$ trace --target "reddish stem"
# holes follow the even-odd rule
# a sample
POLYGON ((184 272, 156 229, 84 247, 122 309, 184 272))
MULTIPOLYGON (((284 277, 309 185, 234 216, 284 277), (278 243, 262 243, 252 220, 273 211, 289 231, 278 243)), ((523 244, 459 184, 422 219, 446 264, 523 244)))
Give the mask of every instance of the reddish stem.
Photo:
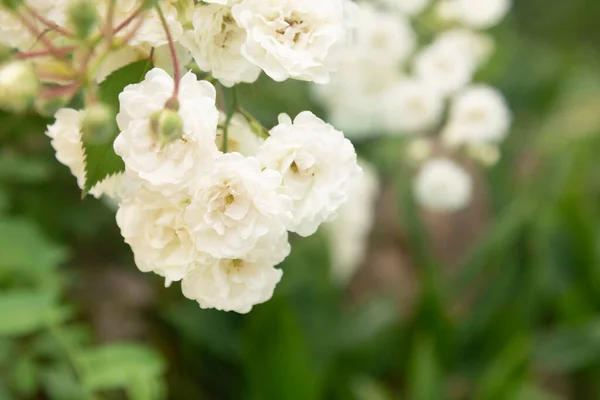
POLYGON ((180 66, 179 61, 177 56, 174 42, 166 20, 162 11, 159 5, 155 5, 156 9, 166 34, 169 46, 170 53, 173 64, 174 72, 174 88, 173 99, 177 101, 179 90, 181 75, 180 66))
POLYGON ((37 20, 43 24, 50 29, 63 35, 69 37, 75 37, 72 33, 40 15, 34 10, 28 6, 25 6, 26 10, 37 20))
POLYGON ((20 52, 15 54, 15 59, 27 59, 46 56, 51 56, 58 57, 63 56, 75 50, 75 46, 67 46, 53 49, 49 49, 27 52, 20 52))
POLYGON ((114 28, 113 35, 117 34, 119 32, 126 27, 137 17, 144 11, 144 8, 145 7, 141 6, 129 16, 116 27, 114 28))
POLYGON ((40 40, 48 50, 56 51, 50 40, 45 37, 43 33, 38 32, 37 28, 23 15, 19 12, 17 15, 19 19, 27 29, 31 32, 33 36, 40 40))

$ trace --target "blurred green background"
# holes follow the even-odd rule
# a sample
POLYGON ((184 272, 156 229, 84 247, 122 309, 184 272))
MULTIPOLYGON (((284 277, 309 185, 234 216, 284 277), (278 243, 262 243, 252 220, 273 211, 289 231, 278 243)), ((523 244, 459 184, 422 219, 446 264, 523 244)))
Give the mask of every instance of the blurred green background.
MULTIPOLYGON (((293 253, 283 265, 284 277, 273 299, 245 315, 202 310, 182 296, 177 286, 165 289, 161 278, 137 271, 128 247, 122 242, 110 205, 91 198, 83 199, 67 168, 56 162, 48 140, 43 133, 49 121, 35 115, 18 116, 0 113, 0 400, 23 399, 77 400, 81 399, 188 400, 206 399, 367 400, 406 399, 546 400, 563 399, 600 400, 600 84, 600 2, 593 0, 516 0, 507 20, 491 32, 497 39, 497 54, 478 78, 496 86, 505 94, 516 118, 509 140, 503 145, 501 162, 489 171, 481 171, 476 201, 469 210, 447 218, 421 214, 411 200, 409 171, 402 165, 402 142, 388 138, 357 144, 360 155, 377 165, 383 186, 367 261, 347 287, 331 279, 326 238, 322 231, 309 239, 293 238, 293 253)), ((243 88, 242 104, 270 127, 280 111, 294 114, 305 109, 320 110, 310 99, 308 85, 296 82, 277 84, 263 78, 258 84, 243 88)))

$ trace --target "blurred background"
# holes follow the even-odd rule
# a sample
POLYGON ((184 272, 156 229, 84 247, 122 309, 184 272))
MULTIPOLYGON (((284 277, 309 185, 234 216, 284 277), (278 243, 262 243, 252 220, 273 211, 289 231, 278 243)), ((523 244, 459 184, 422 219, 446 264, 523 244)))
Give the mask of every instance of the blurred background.
MULTIPOLYGON (((44 128, 50 121, 34 114, 22 115, 0 114, 0 399, 128 399, 143 400, 252 399, 352 399, 357 400, 424 399, 529 400, 600 399, 600 136, 600 2, 592 0, 516 0, 505 21, 490 31, 496 41, 496 53, 477 77, 502 91, 515 117, 509 136, 502 146, 500 161, 490 169, 471 168, 476 194, 469 208, 448 215, 423 212, 413 201, 410 181, 413 171, 401 160, 405 143, 398 137, 357 141, 357 153, 375 167, 380 186, 374 206, 375 216, 364 259, 350 277, 341 277, 331 266, 331 238, 326 227, 310 238, 292 237, 293 253, 282 265, 285 274, 272 299, 245 315, 200 309, 195 302, 185 299, 176 285, 165 289, 162 278, 137 271, 129 247, 123 243, 110 205, 92 198, 81 199, 80 190, 67 169, 56 161, 44 128)), ((327 114, 312 97, 309 85, 298 82, 275 83, 263 77, 257 84, 241 88, 241 103, 267 126, 273 126, 280 111, 294 115, 307 108, 326 118, 327 114)))

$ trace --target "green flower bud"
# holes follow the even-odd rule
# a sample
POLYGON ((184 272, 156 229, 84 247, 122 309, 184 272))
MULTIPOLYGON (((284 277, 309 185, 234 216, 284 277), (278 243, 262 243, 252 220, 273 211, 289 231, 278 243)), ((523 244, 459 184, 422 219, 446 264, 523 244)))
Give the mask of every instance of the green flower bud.
POLYGON ((150 128, 153 135, 160 145, 162 147, 181 138, 183 134, 183 123, 177 111, 169 109, 164 109, 154 113, 150 118, 150 128))
POLYGON ((82 138, 84 143, 95 144, 97 145, 106 143, 113 138, 116 131, 116 125, 115 116, 112 110, 108 105, 101 103, 97 103, 90 106, 85 110, 82 121, 82 138))
POLYGON ((70 100, 69 98, 62 96, 57 96, 55 97, 46 98, 44 97, 38 97, 35 101, 34 105, 34 109, 42 116, 47 117, 51 117, 55 115, 57 111, 62 108, 66 107, 70 100))
POLYGON ((87 39, 97 26, 99 20, 99 16, 97 8, 93 2, 83 0, 81 1, 73 2, 69 7, 67 11, 67 16, 68 24, 80 39, 87 39))
POLYGON ((13 61, 0 66, 0 108, 17 113, 26 111, 32 105, 40 90, 40 84, 38 80, 34 69, 31 64, 25 61, 13 61))
POLYGON ((11 10, 15 10, 19 8, 24 2, 24 0, 1 0, 1 5, 11 10))

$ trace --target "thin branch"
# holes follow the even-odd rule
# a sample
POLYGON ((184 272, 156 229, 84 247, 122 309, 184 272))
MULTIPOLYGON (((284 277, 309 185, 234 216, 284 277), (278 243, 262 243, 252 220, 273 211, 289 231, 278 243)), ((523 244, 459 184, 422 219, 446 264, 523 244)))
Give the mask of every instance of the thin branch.
POLYGON ((51 30, 56 32, 64 36, 72 38, 74 34, 66 29, 49 20, 40 15, 33 9, 27 5, 25 5, 25 9, 38 21, 44 25, 51 30))
POLYGON ((33 36, 39 39, 45 47, 49 50, 55 51, 56 50, 51 41, 38 31, 31 21, 28 20, 25 16, 20 13, 16 13, 17 17, 22 23, 30 32, 33 36))
POLYGON ((27 59, 46 56, 53 56, 57 57, 66 55, 75 50, 75 46, 66 46, 64 47, 56 48, 53 50, 50 49, 34 51, 26 52, 19 52, 15 54, 15 59, 27 59))
POLYGON ((106 48, 109 49, 112 47, 113 36, 114 34, 113 25, 115 9, 116 4, 116 0, 110 0, 107 12, 104 28, 104 33, 106 44, 106 48))
POLYGON ((136 18, 141 15, 141 14, 144 10, 144 6, 142 5, 116 27, 114 29, 113 34, 116 34, 115 35, 125 28, 136 18))
POLYGON ((177 99, 181 77, 180 64, 177 55, 174 42, 169 28, 165 17, 158 3, 155 7, 162 25, 165 31, 167 38, 172 61, 174 70, 174 89, 173 98, 177 99))

